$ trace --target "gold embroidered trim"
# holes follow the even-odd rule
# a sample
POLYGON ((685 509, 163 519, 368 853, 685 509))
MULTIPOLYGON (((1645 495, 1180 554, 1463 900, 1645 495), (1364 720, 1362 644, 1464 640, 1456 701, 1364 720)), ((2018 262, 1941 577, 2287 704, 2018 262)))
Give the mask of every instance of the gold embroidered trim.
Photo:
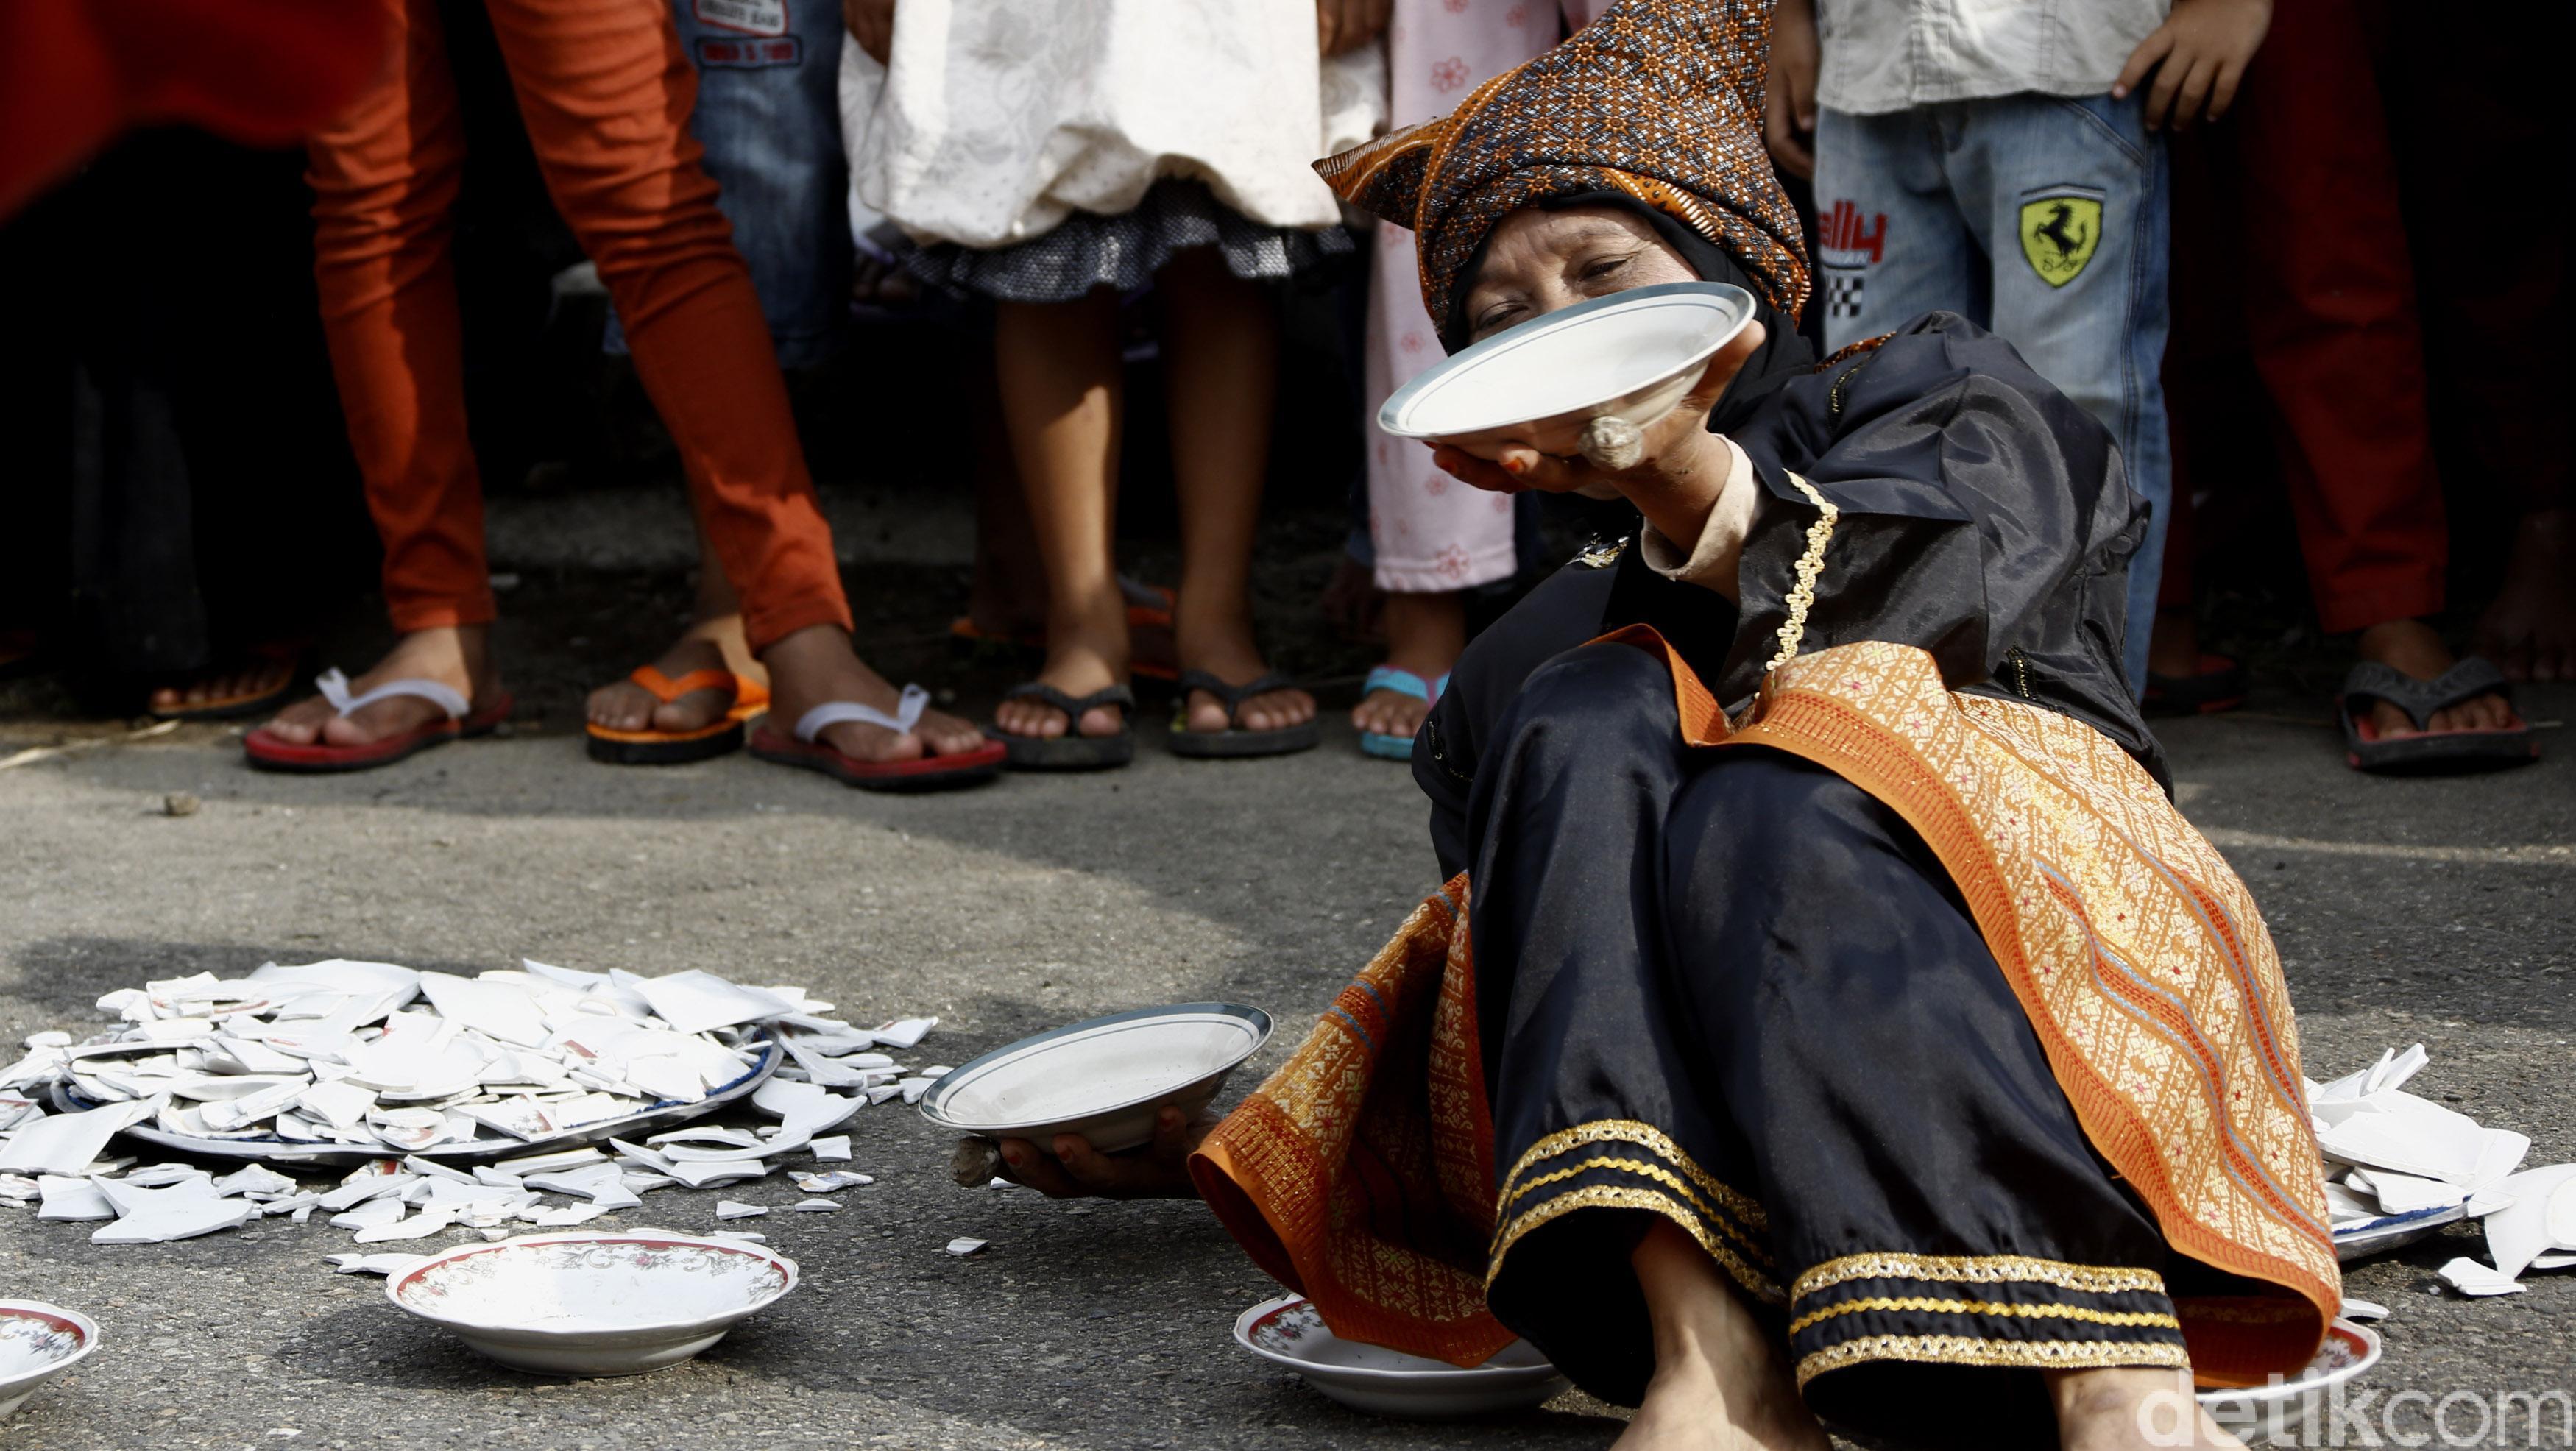
POLYGON ((1498 1202, 1506 1204, 1516 1197, 1513 1185, 1534 1163, 1579 1145, 1615 1142, 1640 1145, 1673 1164, 1712 1199, 1757 1232, 1768 1232, 1767 1215, 1759 1204, 1702 1169, 1674 1140, 1650 1124, 1628 1120, 1600 1120, 1578 1125, 1544 1136, 1522 1155, 1504 1181, 1498 1202))
POLYGON ((1900 1252, 1877 1252, 1831 1259, 1803 1273, 1794 1284, 1793 1297, 1802 1298, 1835 1285, 1863 1279, 1909 1279, 1938 1282, 1995 1284, 2022 1281, 2044 1283, 2079 1292, 2101 1294, 2140 1291, 2163 1293, 2166 1285, 2156 1272, 2136 1268, 2089 1266, 2021 1256, 1926 1256, 1900 1252))
POLYGON ((1681 1194, 1695 1209, 1742 1246, 1757 1261, 1769 1267, 1770 1253, 1728 1218, 1712 1209, 1684 1179, 1658 1164, 1603 1155, 1532 1178, 1520 1184, 1503 1203, 1503 1209, 1542 1186, 1568 1180, 1599 1167, 1650 1178, 1681 1194))
POLYGON ((1787 615, 1778 633, 1780 648, 1764 668, 1766 672, 1782 668, 1798 655, 1809 610, 1815 600, 1815 584, 1820 575, 1823 556, 1839 516, 1839 509, 1800 475, 1789 472, 1788 479, 1820 512, 1820 517, 1806 529, 1806 548, 1795 566, 1796 583, 1786 597, 1787 615))
POLYGON ((1507 1225, 1498 1236, 1490 1258, 1486 1284, 1489 1292, 1509 1252, 1520 1238, 1566 1214, 1585 1208, 1610 1207, 1648 1210, 1661 1214, 1686 1231, 1742 1288, 1767 1304, 1785 1303, 1777 1284, 1743 1261, 1724 1241, 1711 1234, 1698 1215, 1685 1204, 1652 1188, 1596 1184, 1555 1197, 1507 1225))
POLYGON ((1801 1390, 1818 1375, 1873 1360, 1893 1360, 1990 1367, 2041 1368, 2086 1368, 2141 1366, 2188 1369, 2191 1365, 2185 1348, 2176 1344, 2105 1341, 2000 1341, 1961 1336, 1914 1336, 1888 1335, 1844 1341, 1802 1358, 1795 1377, 1801 1390))
POLYGON ((1917 1311, 1948 1314, 2083 1320, 2090 1323, 2121 1327, 2151 1327, 2180 1331, 2180 1323, 2174 1314, 2142 1311, 2106 1311, 2083 1306, 2054 1303, 2019 1304, 1923 1297, 1888 1297, 1870 1296, 1839 1302, 1798 1317, 1788 1328, 1793 1336, 1829 1318, 1864 1311, 1917 1311))

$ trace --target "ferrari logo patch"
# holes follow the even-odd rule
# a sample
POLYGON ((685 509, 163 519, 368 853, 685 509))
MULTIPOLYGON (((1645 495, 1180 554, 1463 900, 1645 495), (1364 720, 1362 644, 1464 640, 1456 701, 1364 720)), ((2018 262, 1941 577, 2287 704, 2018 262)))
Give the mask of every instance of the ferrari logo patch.
POLYGON ((2019 212, 2019 238, 2024 255, 2039 277, 2053 287, 2062 287, 2081 274, 2098 249, 2104 213, 2100 196, 2077 191, 2062 191, 2025 201, 2019 212))

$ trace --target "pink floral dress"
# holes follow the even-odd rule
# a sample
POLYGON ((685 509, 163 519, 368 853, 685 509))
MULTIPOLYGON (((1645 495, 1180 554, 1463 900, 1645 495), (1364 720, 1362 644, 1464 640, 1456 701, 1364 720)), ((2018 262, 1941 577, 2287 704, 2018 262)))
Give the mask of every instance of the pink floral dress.
MULTIPOLYGON (((1509 577, 1516 568, 1512 498, 1461 484, 1431 465, 1431 451, 1415 441, 1390 438, 1375 429, 1376 410, 1393 391, 1442 356, 1436 328, 1422 305, 1412 234, 1400 227, 1377 228, 1367 346, 1370 523, 1378 587, 1392 592, 1429 593, 1453 591, 1509 577)), ((1400 126, 1446 114, 1478 85, 1546 50, 1569 28, 1584 25, 1609 0, 1397 0, 1387 36, 1393 123, 1400 126)))

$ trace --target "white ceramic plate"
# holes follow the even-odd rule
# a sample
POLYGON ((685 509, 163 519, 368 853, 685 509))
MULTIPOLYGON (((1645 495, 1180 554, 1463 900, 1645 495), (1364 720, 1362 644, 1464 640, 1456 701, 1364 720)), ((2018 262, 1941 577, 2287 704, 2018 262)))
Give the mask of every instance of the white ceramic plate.
POLYGON ((470 1347, 512 1368, 542 1374, 593 1377, 637 1374, 686 1360, 716 1344, 732 1325, 792 1291, 798 1278, 796 1263, 748 1241, 700 1238, 653 1230, 539 1235, 451 1249, 388 1277, 386 1295, 400 1308, 452 1331, 470 1347))
POLYGON ((1569 1381, 1527 1341, 1516 1341, 1482 1365, 1468 1369, 1334 1336, 1316 1309, 1303 1296, 1291 1295, 1264 1301, 1239 1315, 1233 1330, 1236 1341, 1256 1355, 1294 1371, 1329 1398, 1366 1413, 1414 1419, 1441 1419, 1523 1408, 1544 1402, 1567 1388, 1569 1381))
POLYGON ((81 1314, 42 1302, 25 1300, 0 1300, 0 1420, 9 1416, 45 1382, 71 1368, 97 1346, 99 1334, 96 1324, 81 1314))
POLYGON ((2348 1262, 2397 1248, 2421 1240, 2442 1228, 2467 1218, 2466 1205, 2452 1205, 2370 1220, 2333 1234, 2338 1261, 2348 1262))
POLYGON ((1057 1028, 976 1057, 939 1078, 924 1094, 918 1108, 928 1121, 950 1131, 987 1137, 1029 1138, 1043 1147, 1056 1134, 1079 1133, 1102 1152, 1120 1152, 1149 1142, 1157 1110, 1170 1103, 1192 1114, 1214 1097, 1231 1071, 1256 1051, 1271 1033, 1271 1019, 1259 1009, 1222 1003, 1193 1003, 1135 1010, 1057 1028))
POLYGON ((2273 1386, 2239 1390, 2215 1390, 2198 1393, 2197 1400, 2220 1425, 2251 1445, 2274 1443, 2285 1445, 2311 1444, 2300 1434, 2319 1410, 2330 1388, 2367 1372, 2380 1358, 2383 1348, 2377 1331, 2340 1317, 2330 1323, 2324 1346, 2300 1376, 2273 1386))
MULTIPOLYGON (((481 1138, 470 1144, 442 1144, 420 1151, 421 1157, 443 1162, 466 1163, 521 1156, 633 1135, 633 1129, 686 1122, 753 1093, 769 1078, 785 1056, 776 1041, 764 1041, 758 1061, 740 1076, 691 1103, 665 1101, 635 1114, 579 1125, 555 1135, 528 1141, 505 1137, 481 1138)), ((287 1164, 353 1164, 400 1155, 401 1151, 382 1145, 311 1144, 272 1136, 229 1139, 202 1138, 170 1133, 145 1122, 121 1131, 127 1136, 162 1147, 210 1157, 287 1164)), ((74 1113, 99 1106, 56 1082, 49 1091, 56 1110, 74 1113)))
POLYGON ((1643 427, 1671 410, 1705 366, 1753 317, 1755 300, 1742 288, 1720 283, 1684 282, 1637 288, 1573 305, 1488 337, 1422 372, 1390 396, 1379 413, 1379 427, 1394 436, 1463 443, 1510 438, 1551 454, 1570 455, 1583 423, 1612 412, 1643 427))

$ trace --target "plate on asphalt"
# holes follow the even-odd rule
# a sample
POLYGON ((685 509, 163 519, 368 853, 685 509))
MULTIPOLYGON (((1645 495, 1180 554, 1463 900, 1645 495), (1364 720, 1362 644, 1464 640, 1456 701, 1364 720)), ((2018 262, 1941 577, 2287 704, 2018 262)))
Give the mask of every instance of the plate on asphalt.
MULTIPOLYGON (((423 1159, 464 1163, 520 1156, 596 1142, 643 1128, 689 1121, 751 1094, 766 1081, 782 1060, 783 1050, 775 1040, 760 1042, 760 1055, 753 1067, 694 1102, 663 1101, 632 1114, 572 1126, 560 1133, 531 1140, 509 1137, 437 1145, 418 1151, 423 1159)), ((206 1138, 173 1133, 147 1123, 124 1128, 123 1135, 157 1146, 210 1157, 287 1164, 351 1164, 401 1155, 390 1146, 303 1142, 274 1136, 243 1138, 206 1138)), ((102 1106, 56 1082, 49 1092, 56 1110, 78 1112, 102 1106)))

